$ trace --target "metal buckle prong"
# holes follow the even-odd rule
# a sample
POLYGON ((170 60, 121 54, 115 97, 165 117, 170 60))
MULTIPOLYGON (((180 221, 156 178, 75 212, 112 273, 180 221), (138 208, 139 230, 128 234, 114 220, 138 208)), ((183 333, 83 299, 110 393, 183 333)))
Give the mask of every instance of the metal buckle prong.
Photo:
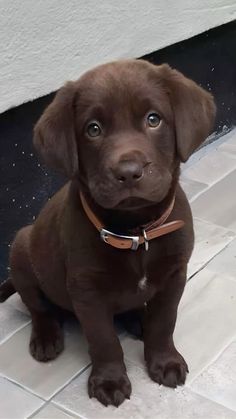
POLYGON ((144 241, 145 249, 147 252, 149 248, 149 244, 145 229, 142 230, 144 241))
POLYGON ((139 246, 139 236, 129 236, 116 234, 107 230, 103 228, 100 231, 100 236, 102 240, 106 243, 108 243, 107 241, 107 237, 108 235, 122 239, 129 240, 133 241, 132 242, 131 250, 137 250, 139 246))

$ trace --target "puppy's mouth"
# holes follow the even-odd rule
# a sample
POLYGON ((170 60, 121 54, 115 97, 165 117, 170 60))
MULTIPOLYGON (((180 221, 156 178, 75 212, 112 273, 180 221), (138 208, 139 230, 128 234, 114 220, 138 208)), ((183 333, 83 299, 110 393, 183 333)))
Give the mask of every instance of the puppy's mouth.
POLYGON ((98 188, 95 188, 91 194, 96 203, 105 209, 131 211, 138 210, 142 209, 146 207, 152 206, 163 200, 169 189, 170 188, 161 188, 158 190, 153 189, 149 194, 143 192, 135 191, 127 191, 123 190, 118 193, 107 192, 104 194, 98 191, 98 188))
POLYGON ((143 198, 135 197, 129 197, 122 200, 117 204, 115 208, 121 210, 131 210, 140 209, 152 205, 150 204, 154 204, 155 203, 151 201, 143 198))

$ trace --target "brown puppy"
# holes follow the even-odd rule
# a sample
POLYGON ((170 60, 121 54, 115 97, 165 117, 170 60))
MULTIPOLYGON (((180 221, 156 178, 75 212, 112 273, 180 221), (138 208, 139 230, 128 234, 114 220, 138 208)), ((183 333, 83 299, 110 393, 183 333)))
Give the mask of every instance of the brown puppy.
POLYGON ((63 336, 54 305, 74 311, 80 322, 87 338, 93 366, 88 385, 89 396, 97 398, 103 405, 113 404, 117 406, 131 395, 131 385, 126 373, 121 346, 114 330, 113 319, 114 314, 137 308, 144 308, 144 351, 149 375, 157 383, 172 387, 184 383, 188 369, 186 363, 174 346, 173 337, 178 305, 185 285, 187 265, 193 246, 193 233, 191 212, 186 198, 178 183, 180 161, 185 161, 209 134, 214 122, 215 108, 212 96, 194 83, 167 65, 155 66, 144 61, 129 60, 106 64, 88 72, 75 82, 70 82, 60 89, 52 103, 45 111, 35 128, 34 144, 46 163, 51 167, 64 172, 71 180, 44 207, 34 225, 25 227, 19 231, 12 245, 10 256, 11 276, 1 289, 2 301, 16 289, 32 315, 32 334, 30 344, 30 352, 39 362, 53 359, 63 350, 63 336), (129 248, 137 246, 137 239, 121 238, 112 234, 138 236, 138 240, 147 234, 151 223, 165 214, 169 222, 180 219, 186 223, 183 227, 148 241, 149 249, 141 243, 135 251, 129 248), (104 234, 102 242, 99 232, 99 222, 112 232, 104 234), (83 198, 88 209, 82 206, 83 198))

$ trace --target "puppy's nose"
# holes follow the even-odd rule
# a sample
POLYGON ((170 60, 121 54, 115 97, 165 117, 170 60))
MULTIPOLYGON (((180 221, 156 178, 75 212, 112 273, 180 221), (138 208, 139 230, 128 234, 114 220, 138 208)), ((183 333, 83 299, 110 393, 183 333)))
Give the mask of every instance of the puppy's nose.
POLYGON ((121 161, 117 166, 114 171, 114 174, 117 180, 125 185, 130 186, 134 184, 138 181, 143 177, 143 166, 138 162, 134 161, 130 161, 124 160, 126 161, 121 161))

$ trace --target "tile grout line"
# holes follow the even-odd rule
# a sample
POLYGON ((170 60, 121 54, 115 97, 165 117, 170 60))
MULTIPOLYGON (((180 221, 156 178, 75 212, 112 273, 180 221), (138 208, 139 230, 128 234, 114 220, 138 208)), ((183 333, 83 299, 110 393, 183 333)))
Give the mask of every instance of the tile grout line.
POLYGON ((190 389, 192 393, 199 396, 200 397, 206 400, 211 402, 213 404, 220 406, 222 409, 222 407, 227 411, 225 412, 229 411, 233 413, 236 413, 236 411, 224 405, 223 404, 209 398, 193 390, 192 388, 188 387, 189 391, 190 389))
MULTIPOLYGON (((76 379, 82 375, 91 365, 91 362, 83 368, 82 367, 81 371, 73 376, 62 386, 47 400, 46 404, 52 403, 54 406, 60 409, 65 411, 66 413, 75 414, 73 411, 68 410, 55 402, 52 400, 62 391, 71 383, 76 379)), ((79 417, 83 419, 87 419, 87 418, 82 416, 82 415, 79 414, 75 417, 79 417)))
POLYGON ((52 401, 52 405, 60 410, 61 410, 66 413, 70 415, 70 416, 74 415, 75 418, 84 419, 89 419, 88 417, 83 415, 80 413, 81 414, 74 412, 76 411, 69 409, 71 408, 66 408, 63 406, 52 401))
POLYGON ((74 375, 68 380, 56 391, 55 392, 48 400, 48 401, 52 401, 52 399, 56 396, 69 384, 74 380, 80 376, 91 366, 91 362, 84 367, 78 372, 74 375))
MULTIPOLYGON (((214 141, 207 142, 208 136, 207 138, 204 142, 202 146, 201 146, 196 150, 195 151, 190 158, 190 161, 189 160, 185 163, 183 165, 183 170, 186 170, 194 166, 194 164, 198 163, 203 158, 208 156, 213 153, 218 151, 222 153, 222 151, 218 149, 223 145, 228 145, 236 135, 236 126, 231 128, 231 130, 215 139, 214 141), (192 164, 189 162, 193 160, 192 164), (184 169, 185 165, 186 169, 184 169)), ((234 160, 234 155, 233 157, 231 156, 234 160)))
POLYGON ((89 364, 74 375, 68 380, 59 388, 53 393, 49 399, 46 399, 41 396, 28 387, 23 385, 23 384, 16 381, 14 379, 4 375, 3 376, 0 372, 0 377, 11 383, 15 385, 20 389, 31 395, 36 397, 43 402, 42 406, 41 406, 32 413, 29 417, 30 418, 44 407, 50 403, 52 402, 56 407, 60 405, 55 404, 52 399, 58 395, 61 391, 75 379, 77 378, 85 372, 91 365, 91 363, 89 363, 89 364))
POLYGON ((17 386, 25 391, 26 391, 39 398, 45 402, 49 402, 61 391, 76 378, 83 374, 86 370, 87 369, 90 367, 91 363, 90 363, 84 367, 78 372, 77 372, 61 386, 47 399, 46 399, 35 392, 30 388, 19 382, 14 380, 14 378, 6 376, 1 373, 0 372, 0 377, 5 379, 11 382, 17 386))
POLYGON ((236 239, 236 231, 230 229, 226 227, 220 225, 208 220, 204 220, 204 219, 197 216, 193 216, 193 221, 195 220, 209 225, 210 226, 218 227, 219 228, 225 231, 225 233, 229 233, 230 235, 234 235, 236 239))
POLYGON ((50 401, 46 401, 42 406, 35 410, 32 414, 27 417, 27 419, 31 419, 35 417, 34 416, 42 411, 43 409, 51 404, 56 408, 61 411, 71 416, 72 412, 75 418, 87 419, 87 418, 77 414, 71 411, 66 409, 64 406, 62 407, 50 401))
POLYGON ((223 347, 208 363, 197 373, 195 377, 189 380, 189 383, 187 383, 187 387, 191 388, 194 391, 191 386, 196 379, 206 370, 217 361, 217 360, 230 345, 235 341, 236 337, 235 333, 234 335, 230 337, 223 347))
POLYGON ((225 250, 235 239, 235 237, 233 237, 227 244, 214 255, 206 262, 205 263, 205 264, 200 267, 199 268, 198 270, 187 278, 187 282, 189 281, 196 275, 204 269, 205 269, 210 262, 225 250))
POLYGON ((46 402, 41 406, 28 416, 27 415, 27 419, 31 419, 32 418, 38 413, 45 408, 48 404, 48 402, 46 402))
POLYGON ((225 134, 221 135, 213 141, 207 141, 211 136, 206 139, 202 146, 195 151, 192 155, 190 160, 193 159, 193 164, 189 161, 184 164, 183 165, 183 170, 186 170, 192 167, 197 163, 203 158, 214 152, 218 151, 219 147, 225 144, 229 143, 236 134, 236 126, 235 126, 227 132, 225 134), (224 138, 228 136, 230 138, 224 138), (186 169, 184 169, 185 165, 186 169))
POLYGON ((7 376, 0 373, 0 377, 6 380, 15 385, 22 390, 23 390, 28 393, 36 397, 44 402, 46 402, 46 399, 45 399, 41 396, 36 393, 31 389, 29 387, 25 386, 22 384, 16 381, 12 378, 7 376))
POLYGON ((26 327, 33 322, 31 320, 30 318, 27 322, 20 326, 11 333, 4 338, 0 343, 0 346, 4 344, 10 339, 17 333, 26 327))
MULTIPOLYGON (((218 183, 225 179, 226 177, 235 171, 236 171, 236 166, 235 168, 231 170, 219 178, 218 179, 217 181, 207 185, 207 187, 203 189, 204 190, 198 192, 195 196, 190 199, 189 198, 189 203, 191 204, 203 194, 210 190, 210 189, 218 183)), ((186 177, 186 179, 193 181, 193 179, 186 177)), ((194 182, 200 182, 198 181, 194 180, 196 181, 194 182)))

